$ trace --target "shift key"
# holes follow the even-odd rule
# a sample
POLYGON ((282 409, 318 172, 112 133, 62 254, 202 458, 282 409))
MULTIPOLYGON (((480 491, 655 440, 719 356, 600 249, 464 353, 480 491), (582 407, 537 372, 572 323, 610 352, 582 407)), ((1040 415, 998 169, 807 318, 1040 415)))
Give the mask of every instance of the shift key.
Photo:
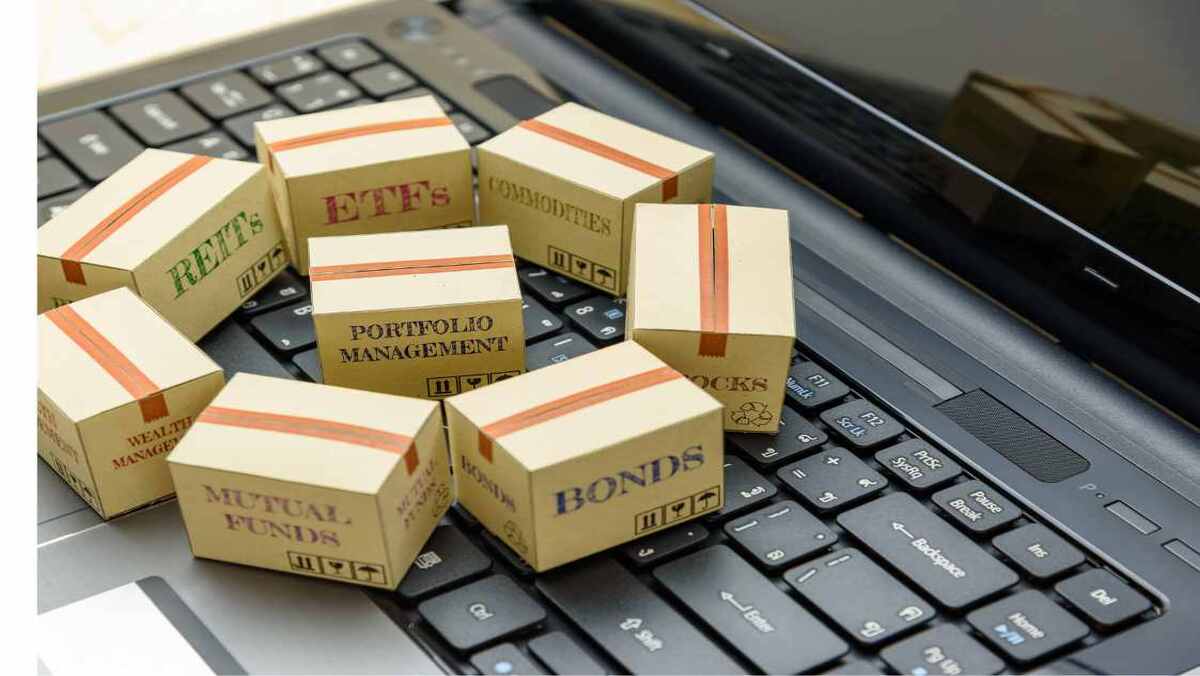
POLYGON ((1019 579, 1014 572, 909 495, 901 493, 893 493, 838 516, 839 524, 903 574, 915 585, 948 608, 961 609, 1016 584, 1019 579))

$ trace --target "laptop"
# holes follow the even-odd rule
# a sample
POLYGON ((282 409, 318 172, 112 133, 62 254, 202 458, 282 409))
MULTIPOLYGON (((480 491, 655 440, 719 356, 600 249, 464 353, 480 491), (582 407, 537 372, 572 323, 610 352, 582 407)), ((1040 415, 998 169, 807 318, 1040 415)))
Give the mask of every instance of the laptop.
MULTIPOLYGON (((1134 200, 1161 163, 1185 187, 1199 124, 1193 66, 1200 58, 1183 25, 1194 9, 1148 3, 985 5, 627 0, 536 2, 390 0, 341 10, 40 93, 38 129, 39 226, 147 146, 253 161, 252 124, 259 120, 432 92, 473 144, 569 99, 717 153, 714 201, 788 209, 791 221, 797 340, 779 435, 727 435, 725 509, 539 575, 462 509, 453 508, 394 593, 193 558, 173 500, 103 523, 49 468, 38 466, 38 605, 43 628, 105 627, 147 663, 226 673, 1000 673, 1186 673, 1200 668, 1200 324, 1192 237, 1186 227, 1111 228, 1134 200), (1077 163, 1009 166, 977 148, 953 115, 976 90, 998 94, 977 105, 1053 99, 1082 116, 1083 101, 1141 126, 1114 154, 1146 164, 1102 223, 1089 222, 1049 196, 1100 158, 1096 139, 1056 128, 1052 145, 1077 163)), ((225 370, 320 382, 306 280, 288 270, 199 342, 225 370)), ((529 369, 543 368, 624 339, 623 302, 534 265, 520 264, 529 369)), ((39 646, 42 671, 65 673, 94 657, 55 640, 39 646)), ((1047 132, 1020 115, 1012 128, 1047 132)))

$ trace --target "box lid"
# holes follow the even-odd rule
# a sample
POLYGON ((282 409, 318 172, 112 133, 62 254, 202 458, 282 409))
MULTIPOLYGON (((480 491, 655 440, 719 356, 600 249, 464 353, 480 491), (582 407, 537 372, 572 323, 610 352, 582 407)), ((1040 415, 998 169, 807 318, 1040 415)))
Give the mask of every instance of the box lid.
POLYGON ((259 164, 153 149, 147 149, 38 229, 38 255, 128 270, 134 269, 263 169, 259 164))
POLYGON ((271 171, 279 170, 288 178, 335 172, 354 167, 359 167, 469 149, 469 145, 432 96, 418 97, 265 121, 255 123, 256 135, 270 152, 266 161, 271 171))
POLYGON ((565 103, 531 120, 522 122, 478 147, 529 167, 619 199, 625 199, 656 184, 664 184, 662 200, 668 200, 675 195, 677 175, 712 157, 712 153, 573 103, 565 103))
POLYGON ((1149 185, 1174 196, 1178 199, 1200 206, 1200 176, 1193 175, 1182 171, 1167 163, 1158 163, 1151 171, 1144 182, 1149 185))
POLYGON ((462 228, 363 235, 321 237, 309 239, 310 267, 314 313, 321 314, 413 308, 444 307, 464 304, 521 299, 507 225, 462 228))
POLYGON ((143 401, 143 415, 150 420, 170 415, 158 394, 164 390, 219 371, 220 367, 128 288, 118 288, 48 311, 38 317, 38 387, 73 420, 80 421, 135 401, 143 401))
POLYGON ((1136 152, 1084 118, 1074 110, 1074 101, 1060 96, 1006 87, 982 81, 975 81, 966 84, 991 102, 1043 133, 1053 135, 1079 143, 1087 143, 1117 154, 1136 156, 1136 152))
POLYGON ((788 216, 785 210, 721 205, 681 205, 637 204, 634 217, 634 270, 630 293, 631 325, 640 329, 678 330, 720 334, 795 336, 795 323, 788 216))
POLYGON ((417 470, 418 455, 413 451, 413 440, 438 406, 437 402, 243 373, 238 373, 207 407, 168 458, 168 462, 347 491, 374 494, 398 466, 411 473, 417 470))
POLYGON ((450 398, 446 402, 481 427, 481 452, 493 442, 502 446, 519 462, 532 471, 602 449, 671 424, 720 410, 722 404, 638 344, 628 341, 562 363, 505 380, 450 398))

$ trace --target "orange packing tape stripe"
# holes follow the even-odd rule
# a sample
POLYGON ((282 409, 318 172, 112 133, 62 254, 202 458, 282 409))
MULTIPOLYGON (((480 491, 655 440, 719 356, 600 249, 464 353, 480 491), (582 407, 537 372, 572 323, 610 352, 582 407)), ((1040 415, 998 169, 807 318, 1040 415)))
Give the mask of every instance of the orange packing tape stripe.
POLYGON ((69 283, 86 284, 81 264, 83 258, 116 232, 136 215, 163 194, 212 160, 211 156, 193 156, 136 194, 111 213, 64 251, 60 258, 65 278, 69 283))
POLYGON ((318 266, 310 268, 310 278, 313 282, 357 278, 439 273, 474 270, 497 269, 515 266, 515 261, 511 254, 473 256, 374 262, 326 266, 318 266))
POLYGON ((48 312, 44 315, 83 350, 138 402, 145 423, 168 415, 167 405, 159 387, 124 354, 72 308, 69 304, 48 312))
POLYGON ((490 462, 492 458, 492 440, 512 433, 571 413, 575 411, 660 384, 685 377, 667 365, 589 388, 542 404, 498 420, 479 429, 479 446, 481 455, 490 462))
POLYGON ((378 123, 325 131, 275 142, 268 145, 268 169, 274 172, 273 159, 274 153, 356 137, 375 134, 451 125, 452 121, 447 116, 440 116, 378 123))
POLYGON ((521 121, 518 126, 605 158, 661 180, 662 184, 662 200, 667 201, 678 195, 678 174, 671 170, 634 156, 602 143, 535 119, 521 121))
POLYGON ((699 260, 699 299, 701 332, 698 352, 700 356, 725 357, 729 325, 729 297, 728 280, 729 274, 727 209, 725 205, 699 204, 698 210, 699 260))

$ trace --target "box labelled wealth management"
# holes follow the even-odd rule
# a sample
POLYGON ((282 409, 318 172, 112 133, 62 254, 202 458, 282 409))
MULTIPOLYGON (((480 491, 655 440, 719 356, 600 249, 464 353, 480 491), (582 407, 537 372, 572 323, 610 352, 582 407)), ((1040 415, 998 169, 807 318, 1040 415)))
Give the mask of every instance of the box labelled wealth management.
POLYGON ((625 294, 634 204, 642 202, 691 203, 711 200, 714 154, 586 108, 570 102, 520 124, 478 146, 479 202, 481 223, 507 223, 511 229, 516 255, 616 295, 625 294))
POLYGON ((309 274, 307 239, 320 236, 376 233, 435 228, 473 222, 474 201, 468 143, 431 96, 414 98, 260 122, 255 125, 258 156, 266 165, 279 213, 297 269, 303 274, 309 274))
POLYGON ((189 434, 167 459, 194 556, 394 590, 452 501, 452 492, 442 418, 436 402, 239 373, 198 417, 189 434))
POLYGON ((540 572, 719 509, 723 502, 724 455, 720 403, 634 342, 627 342, 445 400, 445 405, 459 502, 534 568, 540 572))
POLYGON ((681 372, 724 404, 726 430, 771 433, 777 432, 795 334, 788 214, 784 210, 707 204, 691 205, 639 204, 636 209, 626 335, 681 372))
POLYGON ((310 242, 313 315, 324 383, 387 393, 438 398, 481 387, 524 371, 524 334, 521 297, 507 228, 501 225, 431 231, 317 238, 310 242))
POLYGON ((152 149, 145 151, 38 229, 38 313, 118 287, 132 288, 188 338, 195 341, 225 318, 289 263, 262 165, 152 149))
POLYGON ((200 412, 225 384, 222 369, 129 289, 119 288, 46 312, 38 317, 38 371, 37 418, 39 455, 104 519, 169 496, 174 492, 165 459, 200 412))

